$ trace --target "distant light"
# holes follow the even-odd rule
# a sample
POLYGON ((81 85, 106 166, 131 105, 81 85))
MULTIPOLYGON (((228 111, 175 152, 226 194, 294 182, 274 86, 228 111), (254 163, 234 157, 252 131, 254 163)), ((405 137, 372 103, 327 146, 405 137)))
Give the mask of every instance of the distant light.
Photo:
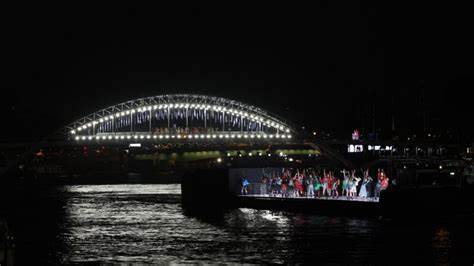
POLYGON ((271 155, 272 154, 268 153, 267 156, 270 157, 271 155))
POLYGON ((222 162, 222 158, 217 158, 217 162, 220 163, 222 162))
POLYGON ((291 158, 287 159, 291 162, 293 161, 293 158, 291 158))
POLYGON ((252 156, 252 153, 251 152, 247 155, 252 156))
POLYGON ((455 175, 455 172, 450 172, 450 175, 453 176, 455 175))
POLYGON ((141 147, 141 143, 131 143, 130 142, 129 147, 141 147))
POLYGON ((75 140, 79 140, 79 136, 77 136, 76 135, 75 140))
POLYGON ((439 165, 439 169, 443 169, 443 166, 441 165, 439 165))

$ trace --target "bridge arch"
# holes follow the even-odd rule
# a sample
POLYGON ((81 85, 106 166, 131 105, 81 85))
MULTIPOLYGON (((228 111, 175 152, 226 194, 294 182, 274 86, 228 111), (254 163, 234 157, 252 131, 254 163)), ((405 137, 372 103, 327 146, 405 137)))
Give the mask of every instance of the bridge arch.
POLYGON ((260 108, 237 101, 219 97, 190 94, 169 94, 136 99, 110 106, 81 118, 66 126, 69 139, 77 141, 119 141, 175 139, 187 140, 210 139, 231 139, 290 140, 294 132, 293 128, 282 119, 260 108))

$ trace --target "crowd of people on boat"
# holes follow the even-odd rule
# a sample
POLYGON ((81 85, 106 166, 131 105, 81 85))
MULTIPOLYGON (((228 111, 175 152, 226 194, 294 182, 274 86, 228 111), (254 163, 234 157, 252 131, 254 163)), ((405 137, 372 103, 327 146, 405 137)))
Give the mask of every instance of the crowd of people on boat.
POLYGON ((263 174, 259 181, 255 183, 251 183, 247 178, 243 177, 241 187, 241 194, 246 195, 251 194, 265 196, 299 198, 297 197, 316 198, 333 198, 378 200, 382 191, 387 189, 389 182, 388 177, 383 169, 378 169, 376 179, 371 177, 368 170, 359 172, 355 170, 341 170, 338 175, 334 173, 336 172, 323 170, 322 172, 311 169, 283 169, 278 173, 274 171, 268 174, 263 174))

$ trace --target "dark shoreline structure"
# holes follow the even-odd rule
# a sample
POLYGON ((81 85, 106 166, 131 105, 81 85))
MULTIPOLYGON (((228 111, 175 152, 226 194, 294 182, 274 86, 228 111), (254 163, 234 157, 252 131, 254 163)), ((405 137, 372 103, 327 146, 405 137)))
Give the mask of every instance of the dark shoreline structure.
MULTIPOLYGON (((258 196, 243 196, 237 195, 231 191, 231 182, 229 178, 229 172, 233 167, 226 166, 216 169, 199 169, 185 174, 182 179, 182 197, 183 207, 188 210, 199 213, 218 213, 230 208, 248 208, 265 209, 279 211, 304 212, 321 214, 378 217, 405 218, 416 217, 420 219, 430 217, 448 217, 460 215, 473 215, 474 209, 472 203, 474 199, 474 185, 466 181, 469 176, 463 176, 462 172, 456 171, 460 175, 458 184, 444 186, 435 184, 428 186, 417 185, 411 186, 404 184, 392 186, 382 193, 379 202, 351 200, 333 200, 313 198, 293 198, 258 196)), ((427 170, 418 169, 393 177, 397 180, 408 179, 421 179, 426 177, 427 170)))

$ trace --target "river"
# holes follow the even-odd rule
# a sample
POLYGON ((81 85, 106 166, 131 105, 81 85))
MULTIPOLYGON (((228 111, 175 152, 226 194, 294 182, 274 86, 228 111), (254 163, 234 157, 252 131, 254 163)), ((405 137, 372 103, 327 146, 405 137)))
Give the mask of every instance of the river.
POLYGON ((297 263, 391 264, 400 263, 442 264, 464 262, 474 262, 474 231, 471 218, 427 222, 413 220, 395 221, 386 219, 338 217, 247 209, 243 208, 231 210, 211 217, 190 215, 183 211, 180 201, 181 185, 139 184, 117 185, 79 185, 61 186, 24 196, 6 215, 15 239, 14 259, 17 264, 32 265, 108 262, 113 263, 129 262, 144 263, 297 263))

